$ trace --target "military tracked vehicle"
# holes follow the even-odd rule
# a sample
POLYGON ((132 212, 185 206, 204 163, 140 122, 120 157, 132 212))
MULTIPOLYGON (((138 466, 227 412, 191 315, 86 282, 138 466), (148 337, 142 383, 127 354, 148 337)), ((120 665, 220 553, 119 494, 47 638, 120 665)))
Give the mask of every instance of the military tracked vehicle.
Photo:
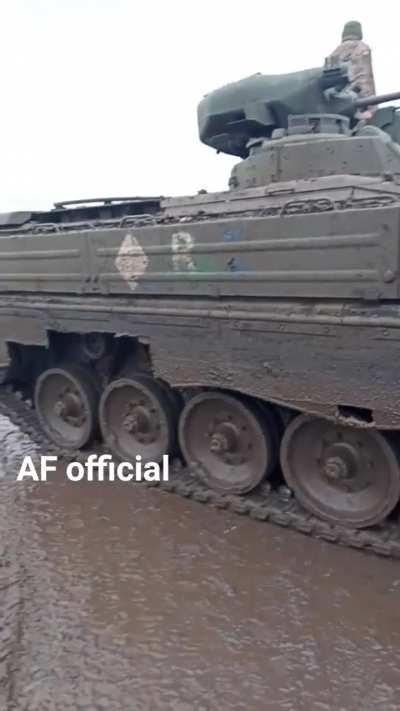
POLYGON ((198 481, 210 492, 243 499, 285 482, 308 521, 309 515, 352 530, 385 524, 400 498, 400 386, 397 361, 400 344, 400 119, 395 107, 378 108, 367 122, 359 116, 363 109, 400 97, 400 93, 361 99, 347 90, 346 69, 329 66, 281 76, 256 75, 208 94, 198 106, 200 140, 216 149, 242 158, 232 171, 228 191, 173 198, 149 197, 113 198, 58 203, 48 212, 20 212, 0 215, 0 359, 2 383, 32 398, 43 431, 59 448, 76 450, 101 437, 107 450, 126 462, 140 454, 144 460, 158 461, 167 453, 185 462, 188 481, 198 481))

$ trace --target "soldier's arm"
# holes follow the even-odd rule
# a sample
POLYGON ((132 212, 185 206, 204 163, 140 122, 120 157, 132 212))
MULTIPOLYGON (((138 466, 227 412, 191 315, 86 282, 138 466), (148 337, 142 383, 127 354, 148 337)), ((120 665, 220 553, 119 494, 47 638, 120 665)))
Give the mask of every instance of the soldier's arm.
POLYGON ((354 85, 358 86, 361 96, 368 96, 376 94, 375 84, 373 72, 371 50, 366 46, 361 48, 354 60, 353 86, 354 85))

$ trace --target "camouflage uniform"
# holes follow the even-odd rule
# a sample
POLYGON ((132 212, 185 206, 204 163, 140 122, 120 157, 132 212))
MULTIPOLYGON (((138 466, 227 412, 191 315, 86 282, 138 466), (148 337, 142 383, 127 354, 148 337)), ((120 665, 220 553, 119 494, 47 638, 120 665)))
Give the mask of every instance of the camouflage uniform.
MULTIPOLYGON (((368 45, 362 41, 362 28, 359 22, 352 21, 347 23, 344 27, 342 37, 342 42, 328 58, 334 62, 346 63, 349 67, 350 88, 358 91, 359 96, 363 97, 372 95, 376 93, 372 66, 371 51, 368 45)), ((369 107, 368 111, 372 113, 376 107, 369 107)))

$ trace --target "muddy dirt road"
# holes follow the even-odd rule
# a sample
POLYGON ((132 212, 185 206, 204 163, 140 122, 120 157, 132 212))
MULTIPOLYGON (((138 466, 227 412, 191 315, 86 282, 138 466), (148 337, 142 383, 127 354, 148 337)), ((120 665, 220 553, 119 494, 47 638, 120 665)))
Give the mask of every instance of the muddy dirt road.
POLYGON ((2 474, 0 485, 0 534, 1 552, 0 583, 0 711, 187 711, 318 710, 391 711, 400 708, 400 563, 324 544, 291 532, 222 512, 133 484, 72 484, 65 479, 62 466, 49 484, 15 483, 15 468, 34 446, 4 419, 0 421, 2 474))

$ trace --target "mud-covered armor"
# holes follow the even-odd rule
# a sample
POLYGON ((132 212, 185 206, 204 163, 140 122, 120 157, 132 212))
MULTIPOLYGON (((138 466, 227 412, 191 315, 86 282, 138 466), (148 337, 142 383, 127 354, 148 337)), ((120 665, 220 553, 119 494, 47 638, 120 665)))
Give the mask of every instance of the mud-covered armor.
POLYGON ((349 79, 342 67, 327 67, 278 77, 257 75, 207 95, 199 106, 199 132, 204 143, 244 158, 233 170, 228 191, 173 198, 149 197, 115 198, 57 203, 51 211, 15 213, 0 216, 0 360, 4 407, 12 414, 13 391, 35 407, 27 420, 39 422, 43 436, 62 452, 84 450, 94 442, 120 459, 158 461, 167 453, 173 458, 175 478, 170 488, 193 497, 338 540, 398 555, 397 523, 390 521, 400 496, 399 436, 400 422, 397 358, 400 329, 400 150, 387 129, 396 125, 397 111, 378 122, 380 108, 369 125, 359 125, 355 116, 359 107, 400 96, 359 98, 345 90, 349 79))

